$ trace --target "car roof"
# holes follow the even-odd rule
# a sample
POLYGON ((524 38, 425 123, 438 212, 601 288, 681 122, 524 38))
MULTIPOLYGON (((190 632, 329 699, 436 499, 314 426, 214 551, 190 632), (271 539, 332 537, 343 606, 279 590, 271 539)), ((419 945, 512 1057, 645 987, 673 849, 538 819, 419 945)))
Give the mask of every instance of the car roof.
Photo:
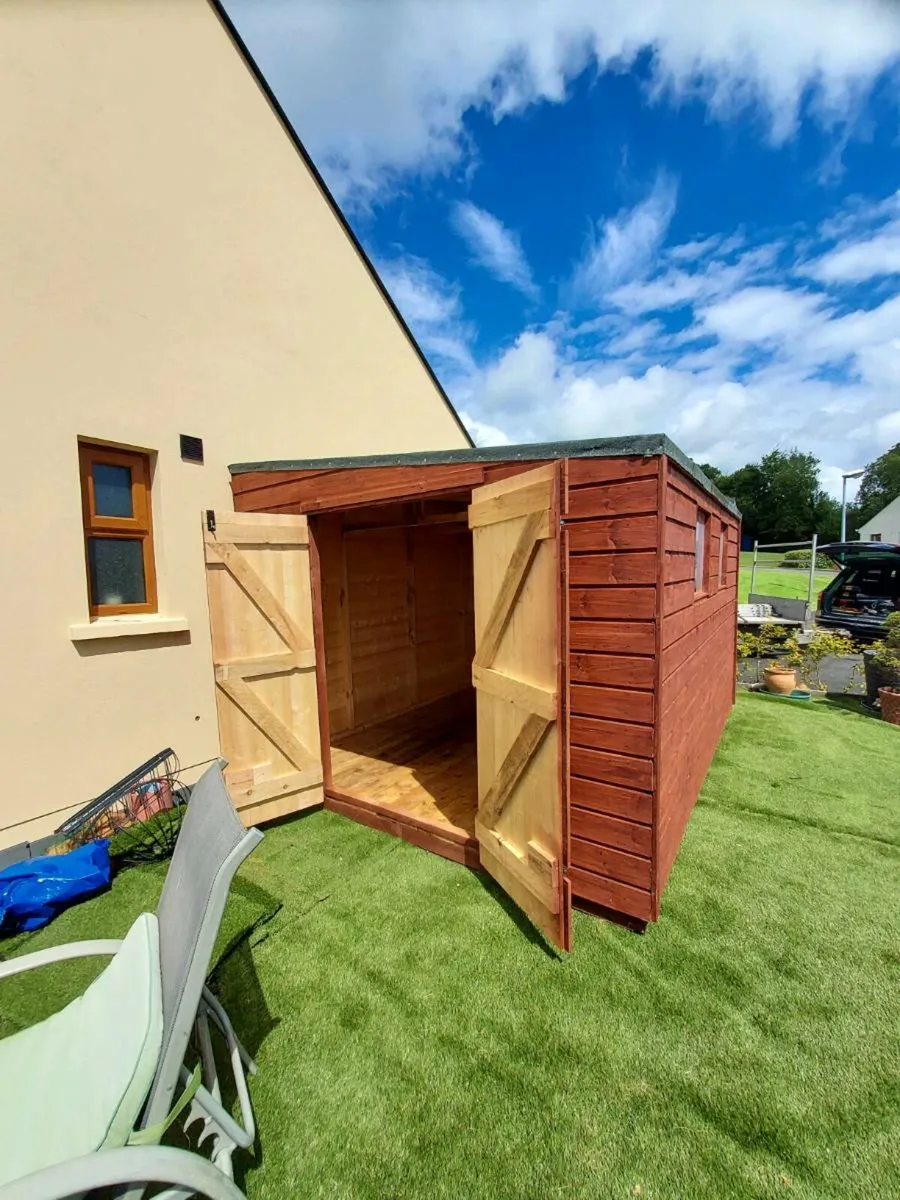
POLYGON ((892 543, 864 541, 836 542, 818 546, 817 551, 830 557, 844 567, 858 562, 889 561, 893 559, 900 561, 900 544, 892 543))

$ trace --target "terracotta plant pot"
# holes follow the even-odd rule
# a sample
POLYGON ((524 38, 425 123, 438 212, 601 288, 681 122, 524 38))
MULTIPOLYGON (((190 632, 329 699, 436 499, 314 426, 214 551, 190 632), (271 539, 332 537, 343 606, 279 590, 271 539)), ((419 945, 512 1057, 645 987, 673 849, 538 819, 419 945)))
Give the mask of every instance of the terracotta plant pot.
POLYGON ((880 701, 881 719, 900 727, 900 689, 881 688, 878 693, 880 701))
POLYGON ((796 671, 794 668, 786 668, 775 665, 766 666, 764 673, 766 690, 777 695, 790 695, 797 687, 796 671))

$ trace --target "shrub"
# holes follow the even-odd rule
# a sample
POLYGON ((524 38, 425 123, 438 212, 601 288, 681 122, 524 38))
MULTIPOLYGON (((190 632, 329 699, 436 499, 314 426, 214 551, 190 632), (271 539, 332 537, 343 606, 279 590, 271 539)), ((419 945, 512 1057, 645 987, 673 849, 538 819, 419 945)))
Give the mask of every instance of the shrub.
POLYGON ((882 640, 874 644, 873 660, 880 668, 900 674, 900 612, 894 612, 887 617, 885 623, 885 636, 882 640))
MULTIPOLYGON (((811 549, 798 549, 785 552, 781 565, 788 568, 809 569, 812 553, 811 549)), ((828 570, 834 568, 834 564, 826 555, 816 554, 816 569, 828 570)))
POLYGON ((787 659, 791 666, 796 667, 802 680, 811 690, 826 690, 820 674, 823 661, 829 657, 842 657, 854 654, 854 646, 852 638, 842 634, 825 630, 816 630, 806 645, 800 645, 795 635, 789 639, 787 659))

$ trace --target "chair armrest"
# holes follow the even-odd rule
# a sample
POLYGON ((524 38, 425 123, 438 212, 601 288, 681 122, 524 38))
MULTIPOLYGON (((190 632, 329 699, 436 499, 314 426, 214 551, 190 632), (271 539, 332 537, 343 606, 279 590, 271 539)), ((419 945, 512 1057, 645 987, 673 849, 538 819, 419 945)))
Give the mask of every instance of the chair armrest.
POLYGON ((49 964, 76 958, 107 955, 114 956, 122 945, 122 939, 99 939, 64 944, 20 956, 0 963, 0 980, 49 964))
POLYGON ((0 1188, 0 1200, 63 1200, 102 1188, 108 1188, 130 1183, 156 1183, 173 1185, 177 1190, 166 1195, 195 1195, 211 1200, 247 1200, 235 1184, 208 1161, 188 1151, 156 1146, 107 1150, 84 1156, 47 1168, 0 1188))

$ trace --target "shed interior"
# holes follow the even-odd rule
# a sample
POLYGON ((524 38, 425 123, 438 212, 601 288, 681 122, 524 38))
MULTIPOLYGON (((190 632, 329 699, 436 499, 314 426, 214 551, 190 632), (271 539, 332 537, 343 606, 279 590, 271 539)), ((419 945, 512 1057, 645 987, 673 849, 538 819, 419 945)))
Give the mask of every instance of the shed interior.
POLYGON ((475 695, 470 674, 475 645, 472 537, 467 522, 469 494, 332 512, 310 518, 321 573, 325 679, 327 691, 332 795, 432 830, 455 845, 474 844, 477 791, 475 695))

